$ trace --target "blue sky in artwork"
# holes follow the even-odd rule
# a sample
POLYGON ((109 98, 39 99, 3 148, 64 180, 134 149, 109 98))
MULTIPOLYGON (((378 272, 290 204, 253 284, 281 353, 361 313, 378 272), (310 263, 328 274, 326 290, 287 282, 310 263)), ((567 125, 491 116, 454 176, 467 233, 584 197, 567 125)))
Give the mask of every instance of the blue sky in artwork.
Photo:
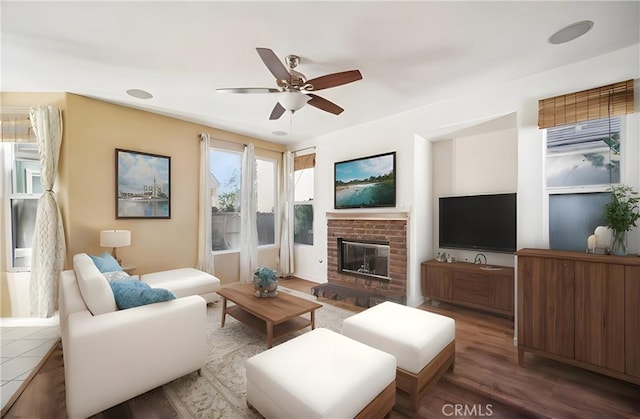
POLYGON ((360 179, 358 180, 366 179, 372 176, 377 176, 389 173, 393 170, 393 155, 386 155, 384 156, 349 162, 340 163, 336 165, 336 181, 348 182, 353 180, 360 179))
POLYGON ((143 185, 153 185, 155 175, 157 183, 161 185, 164 193, 169 194, 169 159, 167 158, 146 155, 133 152, 120 151, 118 154, 118 193, 136 193, 143 192, 143 185))

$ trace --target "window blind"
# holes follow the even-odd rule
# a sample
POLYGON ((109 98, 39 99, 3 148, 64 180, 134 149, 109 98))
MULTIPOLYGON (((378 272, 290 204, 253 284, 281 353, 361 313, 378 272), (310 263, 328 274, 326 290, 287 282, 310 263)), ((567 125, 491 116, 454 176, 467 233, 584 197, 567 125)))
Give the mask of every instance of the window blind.
POLYGON ((296 156, 294 159, 294 171, 302 170, 315 167, 315 161, 316 153, 304 154, 306 155, 296 156))
POLYGON ((621 130, 621 119, 618 117, 606 118, 601 119, 586 121, 577 125, 567 125, 554 127, 550 127, 547 131, 547 148, 548 152, 563 152, 573 150, 593 149, 600 147, 608 147, 606 141, 612 136, 619 135, 621 130))
POLYGON ((539 111, 538 125, 540 129, 603 118, 616 115, 622 115, 634 112, 634 84, 633 79, 587 90, 539 100, 539 111))

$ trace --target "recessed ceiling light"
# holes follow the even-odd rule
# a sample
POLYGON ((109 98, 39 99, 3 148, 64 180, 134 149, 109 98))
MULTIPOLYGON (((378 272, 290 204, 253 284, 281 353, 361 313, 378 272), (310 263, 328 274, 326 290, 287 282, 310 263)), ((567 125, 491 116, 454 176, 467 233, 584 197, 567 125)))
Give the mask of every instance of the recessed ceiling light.
POLYGON ((150 93, 144 90, 140 89, 130 89, 126 91, 127 95, 140 99, 149 99, 153 97, 154 96, 150 93))
POLYGON ((595 22, 587 20, 574 23, 558 31, 549 38, 549 43, 554 44, 560 44, 568 42, 573 40, 583 35, 589 31, 593 26, 595 22))
POLYGON ((285 131, 280 130, 278 131, 273 131, 272 134, 275 135, 279 136, 283 136, 289 134, 285 131))

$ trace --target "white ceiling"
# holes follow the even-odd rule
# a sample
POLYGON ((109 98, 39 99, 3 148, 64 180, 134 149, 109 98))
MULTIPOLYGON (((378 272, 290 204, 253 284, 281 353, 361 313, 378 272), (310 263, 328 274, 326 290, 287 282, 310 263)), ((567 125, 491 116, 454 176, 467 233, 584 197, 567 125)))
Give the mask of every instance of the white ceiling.
POLYGON ((143 109, 279 143, 291 143, 414 109, 463 94, 477 87, 496 86, 515 79, 640 43, 640 2, 584 1, 521 2, 447 1, 382 2, 378 1, 338 2, 314 1, 280 2, 220 2, 208 1, 38 2, 1 1, 1 72, 0 87, 1 91, 70 92, 143 109), (339 117, 307 105, 293 115, 293 134, 276 136, 273 131, 289 131, 291 122, 286 114, 276 122, 267 120, 276 100, 274 95, 220 94, 214 89, 225 87, 275 87, 275 80, 256 53, 255 47, 270 47, 280 58, 297 53, 302 59, 297 69, 309 78, 359 68, 364 79, 317 93, 346 109, 339 117), (586 35, 563 45, 551 45, 546 41, 556 31, 582 19, 596 23, 586 35), (147 90, 155 96, 148 101, 129 97, 124 91, 135 88, 147 90))

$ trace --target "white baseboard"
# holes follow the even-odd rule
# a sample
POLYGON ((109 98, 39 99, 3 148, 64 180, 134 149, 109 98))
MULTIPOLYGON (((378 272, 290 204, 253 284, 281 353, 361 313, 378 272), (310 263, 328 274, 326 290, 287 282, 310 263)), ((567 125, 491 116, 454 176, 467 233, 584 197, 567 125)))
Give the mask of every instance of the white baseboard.
POLYGON ((323 284, 328 282, 326 278, 322 277, 318 277, 313 275, 302 273, 296 272, 292 274, 294 275, 292 276, 303 279, 318 283, 319 284, 323 284))
POLYGON ((409 299, 407 297, 407 306, 414 307, 416 307, 424 303, 426 301, 425 300, 424 296, 420 296, 422 295, 409 299))

